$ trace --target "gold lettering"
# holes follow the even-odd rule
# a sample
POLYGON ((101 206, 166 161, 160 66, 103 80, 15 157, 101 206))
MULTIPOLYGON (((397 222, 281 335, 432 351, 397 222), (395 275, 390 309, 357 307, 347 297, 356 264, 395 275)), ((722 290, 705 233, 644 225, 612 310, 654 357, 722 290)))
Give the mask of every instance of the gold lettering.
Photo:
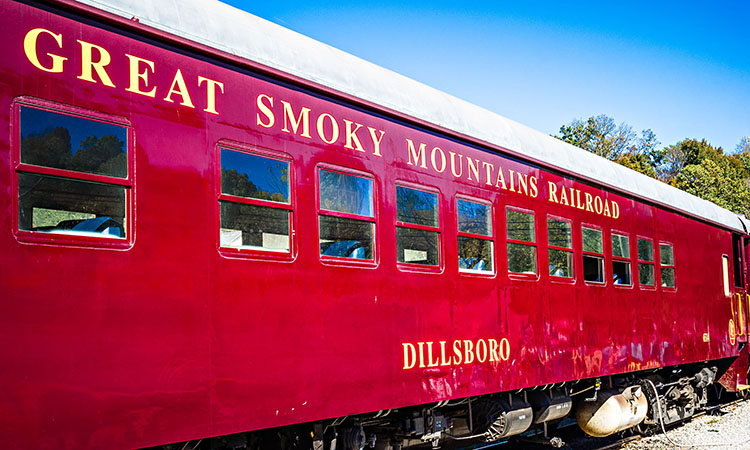
POLYGON ((224 87, 223 83, 218 81, 199 76, 198 79, 198 87, 200 87, 205 80, 207 87, 207 96, 206 107, 203 111, 213 114, 218 114, 216 107, 216 87, 218 86, 220 89, 222 94, 224 94, 224 87))
POLYGON ((520 193, 524 192, 523 193, 528 196, 528 175, 526 174, 517 173, 518 177, 518 182, 519 186, 518 191, 520 193))
POLYGON ((373 142, 374 147, 373 156, 383 157, 380 151, 380 145, 385 133, 385 130, 377 130, 371 127, 368 127, 369 133, 373 142), (381 132, 379 137, 376 135, 376 131, 381 132))
POLYGON ((601 215, 603 212, 603 202, 601 197, 597 195, 594 200, 594 205, 596 214, 601 215))
POLYGON ((496 339, 488 339, 489 345, 490 358, 489 361, 492 362, 500 361, 500 356, 498 352, 498 343, 496 339))
POLYGON ((427 168, 425 155, 426 151, 426 144, 420 143, 418 150, 415 149, 413 141, 407 137, 408 155, 408 165, 417 165, 422 168, 426 169, 427 168), (414 161, 412 163, 412 156, 414 161), (418 164, 416 163, 421 162, 418 164))
POLYGON ((537 198, 539 192, 537 183, 538 181, 536 177, 531 175, 530 179, 530 183, 531 197, 533 198, 537 198))
POLYGON ((317 122, 317 131, 319 136, 321 140, 328 144, 333 144, 338 140, 339 134, 339 128, 338 124, 332 115, 327 113, 323 113, 318 117, 317 122), (328 118, 331 124, 332 134, 330 139, 326 139, 325 134, 325 130, 324 123, 326 118, 328 118))
POLYGON ((95 83, 93 76, 93 72, 95 71, 102 83, 107 86, 111 87, 115 87, 106 71, 106 66, 110 64, 111 60, 111 56, 107 50, 99 46, 81 40, 77 40, 81 47, 81 75, 76 78, 95 83), (93 59, 93 53, 94 49, 98 52, 99 58, 96 62, 93 59))
POLYGON ((438 147, 434 147, 431 152, 431 157, 430 157, 433 169, 437 172, 441 174, 445 170, 447 166, 447 162, 445 154, 442 149, 438 147), (441 164, 439 169, 436 160, 436 153, 438 153, 440 157, 441 164))
POLYGON ((296 135, 301 124, 302 130, 301 137, 311 138, 310 131, 310 125, 309 118, 310 108, 302 107, 298 117, 295 117, 291 103, 282 100, 283 108, 283 126, 282 131, 289 133, 292 131, 296 135), (291 122, 291 131, 288 126, 291 122))
POLYGON ((451 364, 451 358, 446 358, 446 341, 440 341, 441 351, 441 366, 450 366, 451 364))
POLYGON ((144 67, 142 73, 140 67, 141 63, 145 63, 153 74, 155 70, 154 62, 128 54, 125 55, 129 60, 129 66, 130 82, 129 86, 126 90, 133 93, 146 96, 153 98, 156 96, 156 86, 149 91, 141 91, 140 84, 142 80, 146 88, 148 87, 148 70, 144 67))
POLYGON ((500 342, 500 356, 503 361, 507 361, 509 359, 510 355, 510 346, 509 342, 507 338, 503 338, 500 342))
POLYGON ((356 133, 362 126, 361 124, 357 123, 344 119, 346 127, 346 139, 345 148, 361 152, 365 151, 356 133), (352 125, 356 125, 356 127, 352 128, 352 125))
POLYGON ((270 107, 273 107, 274 98, 265 94, 259 94, 256 100, 256 104, 260 112, 256 114, 256 124, 265 128, 272 128, 275 122, 275 117, 273 112, 270 107), (264 122, 259 113, 263 113, 267 121, 264 122), (267 105, 264 100, 269 103, 267 105))
POLYGON ((29 31, 24 38, 24 51, 29 62, 37 68, 46 72, 55 73, 63 73, 64 63, 68 58, 51 53, 45 54, 50 57, 52 62, 51 66, 47 67, 41 64, 38 57, 37 41, 40 34, 47 34, 53 37, 59 48, 63 49, 62 34, 55 34, 48 30, 41 28, 36 28, 29 31))
POLYGON ((612 203, 612 218, 615 219, 619 218, 620 212, 619 206, 617 202, 613 200, 612 203))
POLYGON ((594 211, 592 203, 593 203, 593 197, 590 193, 586 192, 585 195, 585 200, 586 204, 585 207, 586 211, 590 212, 594 211))
POLYGON ((453 363, 454 365, 458 365, 462 363, 463 358, 462 360, 461 341, 456 339, 453 343, 453 352, 454 350, 453 363))
POLYGON ((604 215, 608 217, 611 217, 611 215, 608 201, 605 200, 604 205, 604 215))
POLYGON ((409 343, 403 343, 404 359, 404 365, 403 369, 405 370, 412 369, 416 364, 416 350, 413 344, 409 343))
POLYGON ((437 360, 433 361, 433 342, 430 341, 430 342, 425 343, 427 344, 428 354, 428 362, 427 367, 437 367, 439 364, 439 360, 437 360))
POLYGON ((482 162, 482 166, 485 168, 486 172, 486 181, 485 185, 492 186, 492 170, 494 169, 494 165, 490 163, 486 162, 482 162))
POLYGON ((464 364, 470 364, 474 361, 473 342, 470 340, 464 340, 464 364))
POLYGON ((418 342, 419 354, 419 367, 421 368, 425 368, 424 359, 424 342, 418 342))
POLYGON ((468 178, 469 181, 472 181, 472 172, 477 182, 479 182, 479 166, 480 168, 479 160, 470 158, 467 157, 468 169, 469 169, 468 178))
POLYGON ((455 157, 457 154, 451 151, 449 151, 450 158, 451 162, 451 171, 452 175, 456 178, 460 178, 462 175, 463 169, 462 160, 463 156, 462 154, 458 154, 459 158, 459 161, 458 166, 460 170, 457 174, 456 169, 455 157))
POLYGON ((191 99, 183 76, 180 69, 177 69, 168 93, 164 100, 171 103, 175 103, 171 98, 173 94, 179 95, 183 100, 179 103, 183 106, 194 108, 194 106, 191 99))
POLYGON ((509 169, 510 187, 510 191, 512 192, 516 192, 515 187, 515 182, 514 177, 515 171, 509 169))
POLYGON ((507 188, 503 173, 503 171, 502 167, 498 167, 498 176, 495 185, 496 188, 499 187, 503 189, 503 190, 507 190, 507 188))
POLYGON ((549 196, 548 200, 553 202, 555 203, 559 203, 559 201, 557 198, 557 188, 556 184, 551 181, 548 181, 548 184, 549 196))
POLYGON ((563 186, 561 189, 560 202, 558 203, 568 206, 570 206, 570 204, 568 200, 568 197, 566 188, 563 186))
POLYGON ((585 209, 585 205, 582 203, 581 196, 581 191, 579 190, 575 190, 576 206, 577 209, 585 209))
POLYGON ((487 358, 487 344, 484 339, 479 339, 476 344, 476 355, 478 363, 484 363, 487 358))

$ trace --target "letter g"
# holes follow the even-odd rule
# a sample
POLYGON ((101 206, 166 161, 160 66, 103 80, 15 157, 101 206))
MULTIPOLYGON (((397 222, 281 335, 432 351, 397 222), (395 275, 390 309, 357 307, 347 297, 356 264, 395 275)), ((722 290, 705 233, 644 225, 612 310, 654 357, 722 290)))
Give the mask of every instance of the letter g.
POLYGON ((27 59, 37 68, 44 71, 54 73, 63 73, 63 62, 68 59, 57 54, 47 53, 47 55, 52 59, 52 63, 51 67, 44 67, 39 60, 37 52, 37 42, 39 35, 43 33, 52 36, 55 40, 59 48, 62 48, 62 34, 55 34, 48 30, 41 28, 36 28, 29 31, 24 38, 24 49, 27 59))

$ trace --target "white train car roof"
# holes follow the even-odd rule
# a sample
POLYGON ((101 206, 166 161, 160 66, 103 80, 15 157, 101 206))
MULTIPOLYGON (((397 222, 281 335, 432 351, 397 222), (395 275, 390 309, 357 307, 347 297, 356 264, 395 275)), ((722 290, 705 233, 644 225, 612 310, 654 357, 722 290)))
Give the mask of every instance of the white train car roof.
POLYGON ((268 21, 214 0, 163 0, 156 2, 137 0, 78 0, 82 3, 128 19, 137 18, 140 24, 243 58, 348 95, 497 147, 508 150, 513 154, 580 177, 596 183, 688 214, 739 232, 747 232, 747 224, 734 213, 702 199, 496 114, 268 21))

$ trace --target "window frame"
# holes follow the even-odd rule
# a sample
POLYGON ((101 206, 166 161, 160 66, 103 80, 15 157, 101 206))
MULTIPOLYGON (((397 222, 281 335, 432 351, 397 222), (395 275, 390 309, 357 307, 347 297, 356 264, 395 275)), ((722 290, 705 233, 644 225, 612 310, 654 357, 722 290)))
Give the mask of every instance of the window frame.
MULTIPOLYGON (((630 256, 629 258, 614 256, 614 245, 611 245, 610 252, 611 257, 612 275, 614 275, 614 263, 618 261, 630 264, 629 265, 630 279, 630 284, 620 284, 614 283, 614 278, 612 285, 619 289, 632 289, 635 285, 633 271, 633 256, 631 234, 623 231, 615 230, 610 230, 610 243, 615 235, 625 237, 628 239, 628 249, 630 256)), ((637 247, 636 252, 637 254, 637 247)))
POLYGON ((135 201, 136 197, 135 166, 135 133, 131 122, 125 117, 85 108, 27 96, 20 96, 13 100, 11 108, 11 165, 13 172, 11 178, 11 189, 12 203, 11 224, 15 238, 20 242, 44 245, 61 245, 75 247, 126 250, 134 246, 136 234, 135 201), (76 181, 91 182, 125 188, 125 238, 43 232, 20 229, 19 218, 19 176, 21 174, 40 175, 76 181), (97 122, 110 124, 126 128, 127 136, 126 148, 127 156, 127 177, 124 178, 35 165, 21 162, 21 131, 20 114, 21 106, 97 122))
POLYGON ((469 276, 477 276, 489 278, 495 277, 497 273, 497 245, 495 239, 495 225, 494 206, 492 202, 488 200, 480 199, 461 194, 456 194, 454 204, 455 208, 456 240, 456 262, 459 274, 469 276), (461 269, 458 260, 458 238, 459 236, 475 239, 485 240, 491 242, 492 270, 487 271, 472 269, 461 269), (458 204, 459 201, 463 201, 483 205, 489 208, 490 228, 490 234, 489 236, 460 231, 459 225, 458 204))
POLYGON ((378 266, 380 257, 378 233, 378 198, 377 179, 374 174, 328 163, 318 163, 314 168, 315 195, 316 243, 319 261, 325 265, 348 266, 353 267, 374 268, 378 266), (322 215, 372 223, 373 230, 372 239, 372 245, 373 259, 359 259, 325 255, 320 252, 320 219, 322 215), (329 210, 321 208, 320 197, 320 174, 321 170, 367 179, 372 182, 372 217, 355 214, 329 210))
POLYGON ((547 272, 549 272, 550 253, 549 250, 553 250, 569 252, 571 255, 572 266, 571 270, 572 274, 571 277, 566 277, 548 274, 552 282, 570 284, 575 284, 577 280, 575 258, 575 237, 573 220, 552 214, 547 214, 545 223, 547 240, 547 272), (549 235, 549 220, 555 220, 555 221, 568 223, 570 226, 571 248, 562 247, 550 244, 549 235))
POLYGON ((540 278, 539 249, 539 228, 536 223, 536 211, 506 204, 503 209, 505 221, 505 238, 506 258, 505 260, 507 273, 510 278, 514 279, 530 281, 538 281, 540 278), (507 212, 508 210, 532 215, 534 222, 534 242, 525 241, 509 238, 508 233, 507 212), (526 245, 534 248, 535 252, 535 274, 526 273, 512 272, 509 267, 510 249, 509 244, 526 245))
POLYGON ((601 226, 588 223, 581 223, 579 228, 581 233, 581 269, 583 273, 582 279, 586 285, 602 287, 608 285, 607 267, 606 246, 607 236, 604 229, 601 226), (604 281, 591 281, 585 279, 585 270, 584 259, 586 256, 599 258, 601 259, 602 279, 604 281), (599 231, 601 233, 602 247, 602 253, 598 253, 584 250, 584 243, 583 230, 584 228, 595 231, 599 231))
POLYGON ((404 262, 398 262, 398 255, 396 255, 395 262, 398 269, 404 271, 410 272, 443 273, 445 266, 445 249, 443 240, 444 232, 444 223, 442 201, 442 196, 440 190, 436 187, 418 184, 401 180, 397 180, 394 184, 394 233, 393 235, 396 252, 398 247, 397 238, 397 230, 399 227, 432 232, 436 232, 438 236, 438 254, 439 262, 437 266, 404 262), (420 191, 427 193, 436 195, 437 201, 437 210, 438 226, 434 227, 406 222, 398 221, 398 187, 420 191))
POLYGON ((670 242, 666 241, 658 241, 658 252, 659 274, 658 286, 664 291, 673 292, 677 290, 676 281, 676 264, 674 250, 674 244, 670 242), (672 250, 672 265, 663 265, 661 262, 661 257, 662 253, 661 246, 669 246, 672 250), (663 280, 662 275, 662 269, 673 269, 673 278, 674 286, 665 286, 662 284, 663 280))
POLYGON ((253 145, 247 145, 227 140, 220 140, 215 146, 215 168, 216 216, 215 224, 216 234, 216 249, 222 256, 275 261, 292 261, 297 257, 296 223, 297 217, 295 205, 295 174, 293 158, 288 154, 253 145), (221 201, 255 206, 270 207, 290 212, 289 227, 289 252, 283 252, 256 248, 226 247, 221 245, 221 201), (221 153, 222 149, 289 163, 289 204, 260 199, 244 197, 222 193, 221 181, 221 153))
POLYGON ((656 251, 654 247, 654 240, 655 239, 640 235, 636 235, 636 259, 638 266, 638 284, 640 289, 647 290, 656 290, 659 280, 657 280, 656 265, 656 251), (646 284, 642 284, 640 280, 640 264, 650 264, 653 269, 653 274, 654 282, 652 285, 646 284), (645 240, 651 242, 652 256, 652 261, 641 260, 640 255, 638 249, 638 240, 645 240))

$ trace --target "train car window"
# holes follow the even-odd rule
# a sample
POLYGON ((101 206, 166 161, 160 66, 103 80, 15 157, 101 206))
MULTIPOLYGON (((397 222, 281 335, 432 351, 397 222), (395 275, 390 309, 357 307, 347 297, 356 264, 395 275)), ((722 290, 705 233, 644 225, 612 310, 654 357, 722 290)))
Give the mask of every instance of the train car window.
POLYGON ((56 110, 46 109, 46 105, 18 103, 19 125, 19 163, 16 167, 18 183, 18 231, 31 240, 49 238, 67 241, 84 242, 121 242, 129 237, 130 199, 133 185, 129 151, 130 133, 129 124, 95 118, 95 114, 83 116, 79 110, 64 111, 62 105, 55 105, 56 110))
POLYGON ((533 213, 507 208, 506 213, 507 244, 508 258, 508 271, 515 274, 535 275, 537 272, 537 256, 535 222, 535 217, 533 213))
POLYGON ((735 287, 740 288, 744 286, 743 274, 742 243, 742 239, 739 235, 733 234, 732 257, 734 273, 734 281, 735 287))
POLYGON ((582 226, 582 239, 583 259, 584 281, 598 283, 605 283, 605 277, 603 239, 603 234, 601 230, 582 226))
POLYGON ((730 287, 729 272, 729 257, 726 255, 722 255, 722 266, 724 295, 728 297, 731 295, 730 287))
POLYGON ((574 274, 572 236, 572 226, 571 222, 567 220, 548 217, 547 222, 548 235, 549 275, 556 277, 569 278, 573 278, 574 274))
POLYGON ((458 234, 457 238, 459 270, 465 272, 490 273, 494 272, 494 261, 492 215, 492 208, 489 204, 461 199, 457 199, 458 234))
POLYGON ((397 205, 396 239, 397 243, 397 262, 401 263, 436 267, 440 265, 440 243, 438 197, 437 193, 396 185, 397 205))
POLYGON ((219 200, 220 208, 220 247, 270 252, 289 253, 291 248, 291 228, 292 218, 290 188, 290 162, 243 150, 220 147, 221 187, 219 200))
POLYGON ((655 286, 655 275, 653 251, 653 244, 651 240, 639 238, 637 240, 639 283, 643 286, 655 286))
POLYGON ((612 233, 612 269, 613 283, 616 285, 624 285, 628 286, 632 285, 629 239, 628 235, 612 233))
POLYGON ((671 244, 661 243, 659 244, 660 266, 660 278, 662 287, 674 288, 676 287, 675 278, 675 266, 673 248, 671 244))
POLYGON ((319 245, 321 257, 326 258, 342 258, 374 261, 374 242, 375 228, 373 191, 374 187, 373 179, 332 170, 319 168, 318 173, 319 195, 319 245))

